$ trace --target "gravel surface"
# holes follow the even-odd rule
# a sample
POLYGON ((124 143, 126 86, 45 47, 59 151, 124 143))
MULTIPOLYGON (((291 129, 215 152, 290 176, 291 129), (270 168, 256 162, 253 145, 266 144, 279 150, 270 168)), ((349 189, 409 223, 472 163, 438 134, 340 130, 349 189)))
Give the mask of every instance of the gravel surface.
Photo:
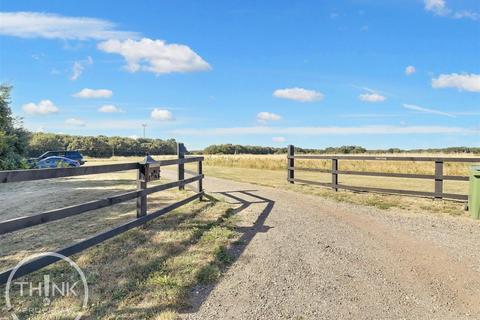
POLYGON ((195 288, 192 309, 181 315, 185 319, 419 319, 480 319, 480 223, 467 218, 379 209, 337 202, 319 197, 215 178, 207 178, 203 184, 208 193, 224 197, 238 208, 239 230, 243 235, 241 241, 232 249, 237 258, 216 285, 195 288))

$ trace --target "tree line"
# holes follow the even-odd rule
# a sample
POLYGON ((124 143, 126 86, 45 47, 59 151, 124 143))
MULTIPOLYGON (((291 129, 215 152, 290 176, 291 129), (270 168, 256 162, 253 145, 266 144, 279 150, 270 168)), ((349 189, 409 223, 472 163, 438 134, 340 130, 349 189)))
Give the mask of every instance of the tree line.
MULTIPOLYGON (((398 153, 436 153, 455 154, 459 153, 472 154, 480 154, 480 148, 476 147, 457 147, 441 148, 419 149, 414 149, 404 150, 399 148, 379 149, 367 149, 361 146, 342 146, 338 147, 329 147, 322 149, 314 149, 295 147, 295 153, 322 154, 360 154, 369 153, 373 154, 378 153, 389 153, 393 154, 398 153)), ((238 154, 283 154, 287 153, 287 147, 269 147, 226 144, 218 144, 214 145, 211 145, 200 151, 195 151, 195 153, 202 154, 223 154, 227 155, 238 154)))
POLYGON ((27 157, 36 157, 47 151, 60 150, 78 150, 85 156, 102 158, 114 156, 143 156, 147 154, 162 155, 171 155, 176 154, 176 141, 172 139, 165 140, 159 139, 140 138, 136 139, 116 136, 111 137, 103 136, 80 136, 59 134, 47 133, 31 133, 26 152, 27 157))

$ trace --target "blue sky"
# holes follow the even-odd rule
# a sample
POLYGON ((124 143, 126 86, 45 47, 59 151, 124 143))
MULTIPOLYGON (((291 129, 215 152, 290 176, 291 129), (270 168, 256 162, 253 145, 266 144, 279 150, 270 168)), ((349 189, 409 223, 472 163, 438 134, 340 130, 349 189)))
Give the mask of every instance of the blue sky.
POLYGON ((480 146, 480 0, 414 0, 270 1, 10 1, 0 0, 0 81, 13 85, 13 110, 30 130, 86 135, 142 136, 142 124, 146 122, 146 137, 174 138, 185 143, 190 149, 201 148, 214 143, 232 143, 280 146, 291 144, 306 147, 321 147, 356 144, 371 148, 417 148, 459 146, 480 146))

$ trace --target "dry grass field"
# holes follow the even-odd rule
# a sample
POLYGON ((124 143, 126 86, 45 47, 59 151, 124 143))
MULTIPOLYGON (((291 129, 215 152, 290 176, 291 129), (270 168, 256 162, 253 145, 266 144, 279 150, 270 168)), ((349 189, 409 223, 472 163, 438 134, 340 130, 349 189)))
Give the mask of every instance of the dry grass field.
MULTIPOLYGON (((87 319, 143 319, 147 318, 176 319, 176 311, 187 306, 189 294, 193 287, 201 283, 215 282, 222 270, 231 260, 226 248, 237 238, 233 228, 230 205, 220 201, 206 200, 193 202, 151 222, 144 228, 136 228, 72 257, 87 275, 90 293, 87 319)), ((0 221, 97 199, 135 189, 136 171, 125 172, 0 185, 0 221)), ((136 211, 135 200, 117 205, 0 236, 0 271, 13 267, 23 258, 35 253, 56 250, 135 218, 136 211)), ((171 190, 150 195, 148 205, 151 211, 188 196, 192 192, 171 190)), ((38 315, 23 313, 21 319, 59 319, 69 315, 58 311, 69 304, 68 298, 54 300, 54 308, 47 314, 38 315)), ((60 262, 48 267, 54 273, 62 272, 67 264, 60 262)), ((31 301, 23 307, 42 308, 42 301, 31 301)), ((6 317, 4 300, 0 301, 0 318, 6 317)))
MULTIPOLYGON (((423 198, 365 193, 355 193, 347 191, 334 192, 327 188, 286 183, 286 168, 287 164, 285 155, 208 155, 205 160, 204 170, 207 175, 270 186, 291 189, 301 192, 309 193, 344 201, 373 206, 384 209, 395 207, 412 210, 422 210, 455 215, 465 215, 464 207, 462 203, 450 201, 435 201, 423 198)), ((434 174, 434 164, 430 162, 378 161, 359 161, 339 160, 339 170, 419 174, 434 174)), ((339 183, 355 186, 373 187, 422 191, 434 191, 434 180, 381 177, 372 177, 348 175, 339 175, 339 183)), ((459 175, 468 176, 469 168, 471 163, 454 163, 445 163, 444 170, 445 175, 459 175)), ((468 194, 468 182, 458 181, 444 181, 444 193, 468 194)), ((296 178, 324 182, 331 182, 331 175, 327 173, 296 171, 296 178)), ((331 169, 331 162, 327 160, 295 160, 295 167, 331 169)), ((398 156, 464 157, 466 155, 426 154, 399 154, 398 156)))
MULTIPOLYGON (((420 210, 453 215, 466 215, 463 203, 452 201, 441 201, 415 197, 366 193, 355 193, 348 191, 334 192, 327 188, 287 183, 286 178, 286 155, 206 155, 203 168, 206 175, 269 186, 290 189, 301 192, 313 194, 348 202, 378 207, 384 209, 397 207, 416 211, 420 210)), ((430 162, 380 161, 357 161, 339 160, 339 170, 371 171, 376 172, 420 174, 434 174, 434 164, 430 162)), ((355 186, 375 187, 421 191, 434 191, 434 180, 344 175, 339 175, 339 183, 355 186)), ((444 174, 468 176, 469 168, 471 163, 453 163, 444 164, 444 174)), ((444 193, 468 194, 468 182, 460 181, 444 181, 444 193)), ((331 175, 327 173, 308 172, 296 171, 296 178, 324 182, 331 182, 331 175)), ((296 160, 295 167, 331 169, 331 162, 327 160, 296 160)), ((109 159, 90 159, 89 164, 141 161, 142 157, 117 157, 109 159)), ((463 154, 459 155, 445 154, 398 154, 398 156, 462 157, 469 157, 463 154)), ((185 169, 196 170, 196 164, 187 164, 185 169)), ((171 158, 173 156, 153 156, 157 159, 171 158)), ((385 154, 379 154, 375 156, 385 156, 385 154)))

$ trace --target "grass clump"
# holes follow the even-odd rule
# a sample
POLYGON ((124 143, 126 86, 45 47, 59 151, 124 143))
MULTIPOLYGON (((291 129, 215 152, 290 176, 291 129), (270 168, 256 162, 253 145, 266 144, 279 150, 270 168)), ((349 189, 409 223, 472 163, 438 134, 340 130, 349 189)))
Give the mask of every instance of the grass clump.
POLYGON ((200 283, 204 284, 208 284, 214 282, 219 278, 220 274, 220 270, 218 266, 214 265, 207 265, 200 269, 200 270, 197 275, 197 278, 200 283))

